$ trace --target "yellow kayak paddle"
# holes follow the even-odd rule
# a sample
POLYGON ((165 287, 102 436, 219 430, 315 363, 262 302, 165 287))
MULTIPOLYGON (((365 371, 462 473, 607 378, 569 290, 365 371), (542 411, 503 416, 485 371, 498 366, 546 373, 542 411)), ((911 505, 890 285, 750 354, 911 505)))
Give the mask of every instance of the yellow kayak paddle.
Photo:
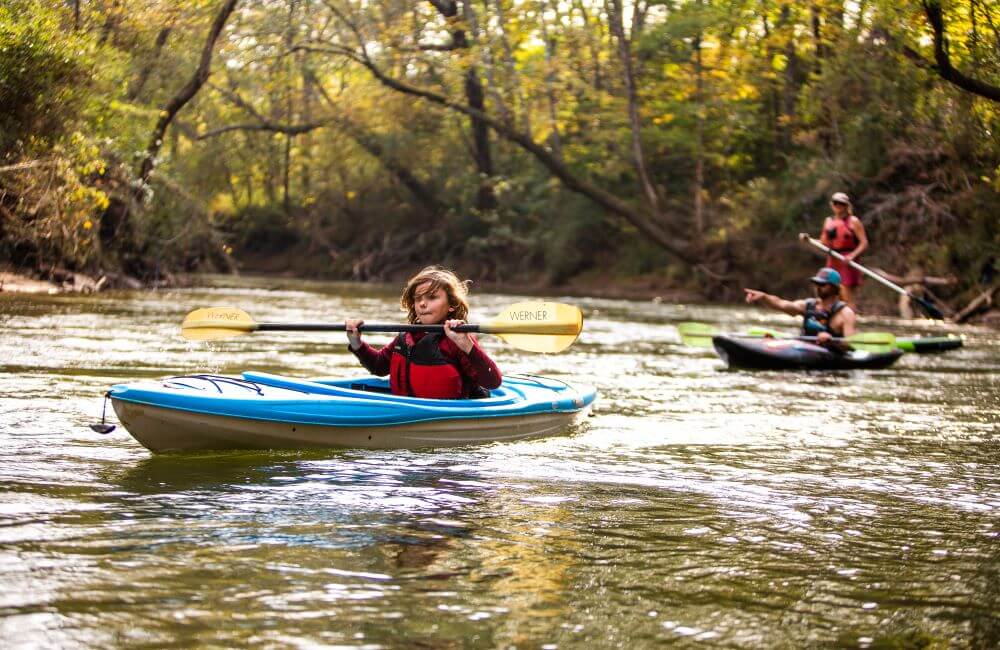
MULTIPOLYGON (((533 352, 553 353, 565 350, 575 342, 583 327, 583 314, 577 306, 553 302, 529 301, 510 305, 490 322, 481 324, 467 324, 456 327, 455 331, 492 334, 518 349, 533 352)), ((181 326, 181 332, 185 339, 201 341, 223 339, 261 331, 346 331, 345 323, 258 323, 246 312, 237 308, 209 307, 195 310, 188 314, 181 326)), ((443 325, 403 324, 365 324, 359 330, 363 332, 443 332, 443 325)))

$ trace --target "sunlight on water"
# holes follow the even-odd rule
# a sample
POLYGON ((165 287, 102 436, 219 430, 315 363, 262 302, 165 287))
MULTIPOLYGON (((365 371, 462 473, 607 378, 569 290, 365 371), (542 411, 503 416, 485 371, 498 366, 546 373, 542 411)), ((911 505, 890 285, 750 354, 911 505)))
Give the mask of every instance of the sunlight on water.
MULTIPOLYGON (((966 347, 943 355, 907 355, 889 370, 828 373, 728 371, 711 351, 683 347, 676 324, 692 319, 737 332, 756 325, 794 330, 794 320, 753 309, 551 297, 581 305, 586 315, 585 333, 569 351, 552 357, 519 352, 488 336, 482 342, 504 372, 538 374, 598 387, 600 397, 585 424, 549 439, 445 450, 232 452, 152 456, 120 428, 104 437, 86 427, 101 418, 102 394, 113 383, 187 373, 256 370, 302 377, 362 375, 341 334, 263 333, 203 345, 179 338, 179 322, 193 308, 216 305, 244 308, 259 322, 341 321, 349 315, 386 323, 401 321, 396 288, 227 277, 204 289, 89 296, 0 297, 0 640, 6 648, 144 645, 410 647, 644 647, 663 643, 739 647, 864 646, 882 644, 991 647, 1000 642, 1000 441, 1000 342, 993 331, 927 323, 867 320, 866 329, 965 335, 966 347)), ((518 296, 474 295, 472 320, 488 321, 518 296)))

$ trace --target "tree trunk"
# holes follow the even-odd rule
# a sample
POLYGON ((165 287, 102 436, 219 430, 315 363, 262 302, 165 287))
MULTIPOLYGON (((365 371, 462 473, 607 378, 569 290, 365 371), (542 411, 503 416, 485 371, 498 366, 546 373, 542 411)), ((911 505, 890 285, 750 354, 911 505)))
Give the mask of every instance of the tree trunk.
MULTIPOLYGON (((293 134, 285 134, 283 152, 283 176, 282 199, 283 210, 286 216, 291 216, 291 199, 290 190, 292 167, 291 151, 293 138, 293 134)), ((285 60, 284 81, 284 121, 291 123, 293 119, 293 89, 292 84, 293 72, 292 67, 295 59, 288 56, 285 60)), ((297 5, 297 0, 289 0, 285 37, 285 51, 290 51, 294 43, 296 31, 295 26, 295 17, 297 5)))
POLYGON ((826 49, 822 39, 822 18, 820 9, 814 2, 811 6, 811 13, 812 31, 815 53, 814 72, 819 75, 822 70, 823 60, 826 54, 826 49))
MULTIPOLYGON (((303 195, 308 197, 312 191, 311 172, 313 141, 311 132, 306 132, 302 137, 302 162, 300 170, 300 180, 303 195)), ((310 62, 304 56, 301 62, 303 88, 302 93, 302 118, 304 123, 311 123, 313 119, 314 86, 312 82, 312 76, 306 69, 310 62)))
POLYGON ((516 101, 515 114, 515 124, 519 113, 522 130, 527 133, 531 133, 530 111, 526 101, 507 32, 505 15, 503 9, 503 0, 495 0, 494 4, 497 17, 497 24, 504 53, 504 63, 516 101))
POLYGON ((557 105, 553 81, 554 76, 553 65, 554 40, 550 38, 544 13, 548 3, 543 1, 542 6, 543 10, 539 17, 544 45, 545 74, 544 79, 549 114, 550 132, 549 141, 554 155, 559 159, 563 159, 560 131, 557 116, 557 105))
MULTIPOLYGON (((590 52, 591 63, 593 67, 593 75, 592 86, 597 90, 602 90, 604 85, 603 74, 600 57, 600 48, 591 28, 591 21, 585 5, 582 0, 575 0, 574 4, 583 19, 583 28, 587 35, 587 39, 590 52)), ((599 29, 601 25, 601 21, 595 21, 599 29)))
POLYGON ((163 108, 139 168, 138 177, 140 181, 146 182, 155 165, 155 159, 161 147, 164 133, 178 113, 197 93, 209 77, 212 56, 216 42, 225 24, 239 0, 225 0, 214 20, 203 47, 198 68, 188 81, 163 108))
POLYGON ((630 126, 632 156, 641 189, 654 213, 660 214, 660 201, 648 173, 645 162, 641 139, 641 126, 632 60, 631 45, 624 32, 621 0, 610 0, 608 7, 610 28, 618 42, 618 48, 623 70, 623 81, 625 85, 628 103, 628 114, 630 126))
MULTIPOLYGON (((473 64, 466 70, 464 88, 468 105, 476 112, 469 117, 473 140, 473 156, 479 178, 476 203, 477 210, 485 211, 495 209, 498 205, 493 187, 494 171, 489 139, 489 127, 476 117, 476 113, 485 113, 485 96, 477 67, 473 64)), ((457 0, 429 0, 446 19, 455 19, 458 14, 457 0)), ((463 29, 454 29, 452 33, 453 46, 457 49, 468 49, 469 45, 467 35, 463 29)), ((465 0, 466 14, 470 15, 472 10, 470 0, 465 0)))
POLYGON ((167 41, 172 30, 172 24, 165 27, 160 30, 154 43, 154 48, 153 53, 149 60, 145 63, 139 72, 137 79, 129 88, 126 96, 129 101, 133 101, 137 99, 141 93, 153 69, 159 61, 163 48, 167 41))
POLYGON ((479 118, 501 136, 528 152, 568 189, 589 199, 601 207, 626 219, 653 242, 682 261, 703 271, 711 277, 719 278, 706 269, 697 251, 692 250, 687 242, 676 233, 668 231, 655 220, 603 189, 576 176, 544 147, 533 141, 528 135, 512 129, 483 113, 477 113, 468 105, 456 103, 439 94, 411 86, 395 78, 387 77, 362 50, 354 59, 366 67, 383 85, 399 92, 421 98, 454 111, 479 118))
POLYGON ((162 147, 166 130, 181 109, 191 100, 204 84, 209 76, 211 61, 216 41, 239 0, 225 0, 214 20, 205 41, 198 67, 189 80, 160 111, 160 115, 137 171, 137 187, 126 196, 113 196, 103 214, 99 230, 102 246, 106 250, 117 249, 123 251, 123 263, 127 271, 141 276, 145 270, 143 260, 133 254, 135 250, 134 230, 131 220, 131 205, 141 203, 145 195, 145 186, 156 164, 156 158, 162 147))
POLYGON ((794 37, 794 25, 791 18, 791 11, 788 4, 783 4, 781 10, 779 24, 786 41, 784 52, 786 58, 782 91, 780 126, 782 149, 786 153, 791 149, 792 141, 792 124, 796 111, 799 71, 799 64, 794 37))
POLYGON ((704 133, 705 109, 702 46, 702 33, 700 29, 696 35, 693 43, 696 90, 695 88, 696 124, 695 172, 694 195, 694 223, 696 236, 700 239, 704 233, 705 227, 703 208, 704 178, 704 133))

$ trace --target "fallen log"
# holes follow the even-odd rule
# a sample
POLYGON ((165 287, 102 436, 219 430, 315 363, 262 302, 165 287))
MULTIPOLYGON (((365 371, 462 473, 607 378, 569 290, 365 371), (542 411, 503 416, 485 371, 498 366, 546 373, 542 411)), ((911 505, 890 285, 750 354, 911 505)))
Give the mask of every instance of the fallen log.
MULTIPOLYGON (((932 303, 940 309, 948 318, 955 312, 935 294, 930 290, 929 286, 943 286, 954 285, 958 281, 954 276, 942 277, 925 275, 921 268, 910 269, 905 276, 896 275, 879 268, 873 268, 873 271, 890 281, 901 286, 912 295, 920 297, 932 303)), ((919 316, 920 312, 914 309, 913 302, 908 295, 901 294, 898 301, 899 316, 909 319, 919 316)))
POLYGON ((957 323, 965 323, 974 316, 988 311, 994 307, 997 296, 1000 291, 1000 284, 997 284, 983 292, 975 298, 964 308, 952 316, 950 320, 957 323))

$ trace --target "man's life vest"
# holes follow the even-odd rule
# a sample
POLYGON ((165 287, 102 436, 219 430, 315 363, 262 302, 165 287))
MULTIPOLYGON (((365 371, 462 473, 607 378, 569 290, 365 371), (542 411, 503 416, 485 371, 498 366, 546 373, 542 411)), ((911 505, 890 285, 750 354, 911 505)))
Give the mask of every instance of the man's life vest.
POLYGON ((833 224, 825 232, 830 248, 838 252, 844 253, 853 251, 860 243, 857 236, 851 228, 849 224, 850 218, 844 220, 837 218, 833 218, 833 224))
POLYGON ((843 331, 832 329, 829 324, 836 313, 848 305, 840 300, 835 301, 829 310, 824 310, 819 300, 813 298, 805 300, 805 310, 802 327, 803 335, 810 336, 815 336, 822 332, 826 332, 835 337, 843 337, 843 331))
POLYGON ((412 333, 404 333, 397 337, 390 363, 390 387, 393 394, 424 398, 447 399, 459 399, 463 397, 463 378, 457 365, 442 353, 441 348, 442 334, 428 333, 415 342, 412 333))

